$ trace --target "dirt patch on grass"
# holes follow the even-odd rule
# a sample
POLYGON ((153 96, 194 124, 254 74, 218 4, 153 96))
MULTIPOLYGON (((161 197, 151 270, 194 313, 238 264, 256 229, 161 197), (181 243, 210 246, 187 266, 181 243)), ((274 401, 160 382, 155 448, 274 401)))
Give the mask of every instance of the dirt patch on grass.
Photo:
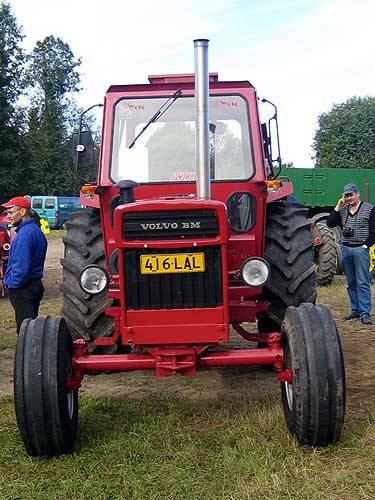
POLYGON ((44 278, 43 280, 45 288, 44 300, 47 300, 60 297, 61 293, 59 287, 62 281, 62 268, 60 263, 60 259, 63 258, 64 248, 61 238, 56 239, 49 239, 47 253, 44 278))
MULTIPOLYGON (((260 367, 240 367, 236 368, 214 369, 201 370, 195 378, 177 376, 159 379, 149 372, 135 372, 112 374, 105 374, 85 377, 82 388, 82 393, 88 395, 104 395, 146 397, 154 395, 162 395, 166 397, 196 399, 231 397, 239 398, 253 394, 254 398, 260 395, 267 397, 279 391, 277 379, 269 369, 260 367)), ((374 387, 375 369, 375 330, 373 326, 364 326, 358 320, 343 321, 342 316, 347 313, 348 305, 344 283, 344 277, 335 277, 335 285, 319 290, 319 301, 328 305, 331 309, 341 336, 345 358, 348 394, 347 407, 348 415, 352 418, 362 418, 369 412, 375 412, 375 391, 374 387)), ((63 247, 61 239, 51 239, 49 242, 44 282, 46 291, 44 302, 54 301, 62 296, 59 288, 62 278, 60 259, 63 255, 63 247)), ((0 353, 0 397, 13 394, 13 349, 2 349, 0 353)), ((237 337, 235 341, 246 342, 237 337)), ((56 315, 60 311, 56 306, 56 315)))
POLYGON ((13 394, 13 365, 14 349, 4 349, 0 351, 0 397, 8 396, 13 394))

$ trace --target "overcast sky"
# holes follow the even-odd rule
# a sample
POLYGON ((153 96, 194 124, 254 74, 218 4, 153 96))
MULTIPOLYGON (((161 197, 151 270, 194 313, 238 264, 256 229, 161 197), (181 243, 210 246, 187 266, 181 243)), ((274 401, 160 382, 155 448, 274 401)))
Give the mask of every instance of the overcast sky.
POLYGON ((311 148, 319 114, 329 110, 334 103, 342 102, 352 96, 375 95, 375 36, 373 27, 375 20, 375 0, 193 0, 182 2, 174 0, 107 1, 63 0, 10 0, 13 12, 26 37, 23 45, 30 51, 36 42, 51 34, 59 37, 69 44, 75 56, 82 58, 81 75, 83 89, 77 101, 84 108, 101 101, 110 84, 145 83, 149 74, 194 72, 193 38, 210 38, 209 66, 210 72, 218 72, 221 80, 248 79, 257 89, 258 95, 274 102, 278 106, 282 159, 287 162, 292 161, 295 166, 313 166, 311 148))

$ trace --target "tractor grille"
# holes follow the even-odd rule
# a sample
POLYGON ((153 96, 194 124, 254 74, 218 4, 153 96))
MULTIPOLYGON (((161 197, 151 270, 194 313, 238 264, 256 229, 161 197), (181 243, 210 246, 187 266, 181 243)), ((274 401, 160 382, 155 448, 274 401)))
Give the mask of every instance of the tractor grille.
POLYGON ((165 250, 128 249, 124 250, 126 288, 126 300, 128 309, 167 309, 213 307, 222 305, 222 279, 220 246, 165 250), (150 275, 140 273, 140 254, 162 254, 185 253, 187 252, 203 252, 205 256, 205 271, 194 273, 178 273, 150 275))
POLYGON ((123 239, 128 240, 151 239, 175 239, 193 237, 215 237, 218 233, 218 224, 216 212, 213 210, 182 210, 174 212, 169 211, 135 212, 125 213, 123 221, 123 239))

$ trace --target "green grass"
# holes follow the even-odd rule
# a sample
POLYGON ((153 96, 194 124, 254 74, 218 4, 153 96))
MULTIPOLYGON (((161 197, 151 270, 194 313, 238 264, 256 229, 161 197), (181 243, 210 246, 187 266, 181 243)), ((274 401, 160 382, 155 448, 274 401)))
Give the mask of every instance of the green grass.
POLYGON ((50 459, 32 458, 26 456, 16 427, 12 401, 8 398, 1 401, 0 430, 0 499, 6 499, 158 499, 319 499, 370 499, 375 497, 375 439, 373 420, 347 427, 340 443, 321 450, 315 450, 298 446, 286 431, 278 397, 253 399, 250 393, 249 399, 189 400, 157 398, 81 398, 79 439, 74 455, 50 459))
POLYGON ((342 274, 342 276, 335 276, 333 281, 330 285, 317 288, 318 294, 318 302, 324 304, 331 305, 336 303, 343 307, 347 304, 349 305, 349 301, 348 294, 346 288, 346 283, 345 278, 342 274))
MULTIPOLYGON (((16 344, 16 327, 14 311, 8 299, 0 299, 0 349, 15 348, 16 344)), ((62 304, 62 298, 55 299, 43 300, 41 304, 39 314, 44 316, 45 315, 57 316, 60 315, 60 311, 62 304)))
MULTIPOLYGON (((228 393, 211 399, 167 396, 160 391, 134 397, 90 397, 81 394, 79 432, 74 455, 48 459, 27 457, 16 426, 12 397, 0 399, 0 500, 92 499, 115 500, 119 499, 182 500, 304 499, 308 500, 333 499, 375 499, 375 407, 362 419, 347 418, 343 435, 339 443, 320 450, 298 446, 286 429, 276 380, 270 391, 262 392, 250 386, 245 397, 228 393)), ((13 310, 7 300, 0 300, 0 348, 14 347, 16 337, 13 310)), ((325 303, 347 304, 347 295, 342 278, 337 278, 332 286, 319 288, 318 302, 325 303)), ((58 315, 62 299, 42 301, 41 314, 58 315)))
POLYGON ((0 349, 11 348, 15 348, 16 342, 16 327, 14 315, 14 311, 8 299, 0 299, 0 349))
POLYGON ((61 238, 64 236, 66 236, 66 229, 51 229, 49 233, 46 235, 47 239, 56 239, 61 238))

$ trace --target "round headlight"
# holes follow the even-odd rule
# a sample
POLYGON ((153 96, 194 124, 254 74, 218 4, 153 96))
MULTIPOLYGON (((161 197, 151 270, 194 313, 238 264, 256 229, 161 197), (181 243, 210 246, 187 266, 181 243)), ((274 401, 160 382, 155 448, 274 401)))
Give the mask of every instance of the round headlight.
POLYGON ((108 285, 109 280, 107 274, 105 270, 95 265, 91 265, 86 267, 81 271, 80 280, 79 280, 81 288, 88 294, 95 295, 101 293, 108 285))
POLYGON ((257 287, 263 286, 267 280, 270 274, 270 269, 268 263, 264 259, 257 257, 246 260, 243 264, 240 271, 240 275, 244 282, 250 286, 257 287))

